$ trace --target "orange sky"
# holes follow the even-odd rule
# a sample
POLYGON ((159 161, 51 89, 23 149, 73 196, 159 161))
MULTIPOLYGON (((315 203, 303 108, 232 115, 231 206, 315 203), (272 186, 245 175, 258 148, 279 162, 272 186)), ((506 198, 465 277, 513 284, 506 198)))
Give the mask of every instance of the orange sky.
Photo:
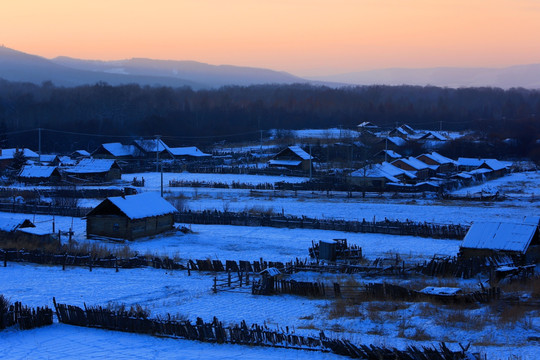
POLYGON ((540 62, 540 0, 190 0, 5 0, 0 7, 0 44, 22 51, 50 58, 61 55, 81 58, 110 60, 137 57, 160 59, 193 60, 214 64, 226 64, 261 67, 290 72, 299 76, 322 75, 389 67, 484 66, 496 67, 540 62))

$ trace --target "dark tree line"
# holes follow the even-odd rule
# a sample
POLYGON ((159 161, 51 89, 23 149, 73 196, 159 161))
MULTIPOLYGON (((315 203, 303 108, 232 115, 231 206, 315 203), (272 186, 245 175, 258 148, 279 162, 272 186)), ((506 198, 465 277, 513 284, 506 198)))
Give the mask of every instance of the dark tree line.
POLYGON ((103 142, 122 141, 127 142, 125 136, 139 137, 156 135, 169 136, 167 142, 174 146, 210 144, 223 139, 228 141, 258 139, 260 130, 279 129, 324 128, 339 126, 351 128, 364 121, 370 121, 378 125, 388 127, 406 123, 416 128, 437 130, 442 123, 444 130, 459 130, 470 129, 483 132, 485 136, 503 138, 524 136, 525 128, 530 142, 539 138, 540 91, 520 89, 474 88, 453 89, 433 87, 405 86, 378 86, 333 88, 307 85, 264 85, 244 87, 237 86, 195 91, 189 88, 143 87, 136 85, 111 86, 105 83, 71 88, 56 87, 49 82, 38 85, 0 81, 0 139, 3 147, 27 146, 36 149, 38 138, 36 131, 21 132, 30 129, 42 128, 68 132, 100 134, 100 137, 48 131, 42 138, 42 150, 47 151, 67 152, 78 148, 92 150, 103 142))

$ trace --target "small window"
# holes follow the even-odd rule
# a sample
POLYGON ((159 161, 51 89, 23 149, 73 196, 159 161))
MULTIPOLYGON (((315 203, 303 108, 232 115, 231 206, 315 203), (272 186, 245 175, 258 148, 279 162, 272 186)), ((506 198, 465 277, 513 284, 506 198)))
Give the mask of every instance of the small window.
POLYGON ((119 231, 119 224, 117 223, 116 222, 113 226, 113 231, 119 231))

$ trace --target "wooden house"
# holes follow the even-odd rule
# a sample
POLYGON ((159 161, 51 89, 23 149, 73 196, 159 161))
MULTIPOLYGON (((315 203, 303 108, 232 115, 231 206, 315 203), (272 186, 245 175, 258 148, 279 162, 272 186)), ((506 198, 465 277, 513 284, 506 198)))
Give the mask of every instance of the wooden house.
POLYGON ((57 241, 59 237, 42 227, 37 227, 28 219, 3 219, 0 223, 0 241, 3 240, 21 242, 31 242, 41 244, 51 243, 57 241))
POLYGON ((18 180, 26 184, 35 184, 46 183, 50 184, 55 183, 59 183, 61 180, 61 176, 60 172, 57 167, 53 166, 26 165, 19 171, 18 180))
POLYGON ((416 158, 426 164, 438 167, 437 168, 437 172, 447 174, 452 172, 456 170, 456 162, 453 160, 437 153, 438 152, 431 152, 433 153, 428 153, 417 156, 416 158))
POLYGON ((160 139, 142 139, 133 141, 133 145, 138 149, 143 156, 151 160, 157 157, 161 159, 173 159, 174 157, 171 153, 170 148, 160 139))
POLYGON ((69 180, 76 181, 99 181, 101 182, 117 180, 121 178, 121 169, 114 159, 83 159, 74 166, 68 167, 63 170, 69 180))
POLYGON ((158 234, 173 228, 174 224, 174 213, 178 211, 157 193, 148 192, 145 193, 120 197, 110 197, 106 199, 98 205, 86 215, 87 227, 86 225, 87 237, 98 236, 131 240, 142 237, 158 234))
POLYGON ((540 242, 539 219, 534 217, 526 218, 522 223, 500 222, 474 222, 465 237, 460 248, 460 256, 467 258, 479 256, 491 256, 499 254, 504 254, 524 260, 529 263, 538 263, 540 260, 540 242))
POLYGON ((379 164, 371 164, 365 167, 351 173, 348 181, 353 185, 382 190, 385 188, 388 183, 405 183, 416 178, 414 174, 403 170, 386 162, 379 164))
POLYGON ((141 157, 142 153, 135 145, 126 145, 119 143, 104 143, 99 146, 91 155, 95 158, 102 158, 109 159, 126 160, 133 159, 141 157))
POLYGON ((375 142, 374 146, 375 150, 389 150, 398 151, 404 146, 407 144, 407 140, 404 139, 400 137, 394 137, 390 136, 385 138, 380 138, 375 142))
POLYGON ((298 146, 289 146, 289 147, 281 151, 268 161, 268 166, 273 167, 280 167, 289 169, 294 170, 300 170, 309 171, 313 157, 306 152, 298 146))
POLYGON ((39 155, 35 152, 29 149, 25 148, 12 148, 8 149, 0 149, 0 170, 6 169, 12 165, 14 161, 17 152, 21 152, 26 160, 31 160, 36 161, 39 159, 39 155))
POLYGON ((174 147, 169 148, 170 152, 175 159, 182 160, 199 160, 207 158, 211 158, 212 155, 203 152, 196 147, 192 146, 192 147, 174 147))
POLYGON ((393 161, 391 164, 403 170, 411 172, 415 174, 417 178, 421 180, 426 179, 430 177, 435 175, 436 173, 437 166, 429 165, 413 157, 403 158, 393 161))

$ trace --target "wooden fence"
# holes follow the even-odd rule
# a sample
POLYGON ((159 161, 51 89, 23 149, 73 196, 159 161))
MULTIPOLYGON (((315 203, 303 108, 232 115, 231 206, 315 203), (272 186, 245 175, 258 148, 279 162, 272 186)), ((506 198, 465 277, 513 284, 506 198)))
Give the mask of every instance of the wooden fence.
POLYGON ((358 358, 370 360, 393 360, 398 359, 421 360, 453 360, 470 359, 472 355, 465 350, 459 351, 451 351, 444 343, 437 347, 422 347, 418 348, 411 346, 404 350, 367 345, 355 345, 346 340, 332 339, 326 337, 322 331, 318 336, 301 336, 290 333, 287 326, 286 331, 278 330, 270 330, 266 327, 255 324, 248 326, 245 321, 231 326, 224 326, 215 316, 211 323, 206 323, 199 317, 195 323, 160 318, 152 319, 125 311, 115 311, 100 307, 89 307, 85 305, 84 309, 73 305, 58 304, 53 300, 59 322, 72 325, 168 337, 222 344, 234 344, 326 352, 330 352, 352 358, 358 358))
MULTIPOLYGON (((12 305, 0 304, 0 330, 13 326, 18 325, 20 330, 26 330, 53 324, 53 311, 47 307, 43 307, 31 308, 24 306, 19 302, 16 302, 12 305)), ((0 302, 2 302, 3 296, 0 296, 0 302)))
POLYGON ((245 212, 223 212, 215 210, 206 210, 197 212, 188 211, 175 214, 175 221, 180 223, 253 226, 261 226, 281 228, 299 228, 329 230, 360 233, 379 233, 395 235, 403 235, 424 237, 462 240, 468 231, 468 226, 462 225, 447 225, 406 221, 391 220, 371 221, 358 221, 331 219, 322 219, 271 214, 252 214, 245 212))

